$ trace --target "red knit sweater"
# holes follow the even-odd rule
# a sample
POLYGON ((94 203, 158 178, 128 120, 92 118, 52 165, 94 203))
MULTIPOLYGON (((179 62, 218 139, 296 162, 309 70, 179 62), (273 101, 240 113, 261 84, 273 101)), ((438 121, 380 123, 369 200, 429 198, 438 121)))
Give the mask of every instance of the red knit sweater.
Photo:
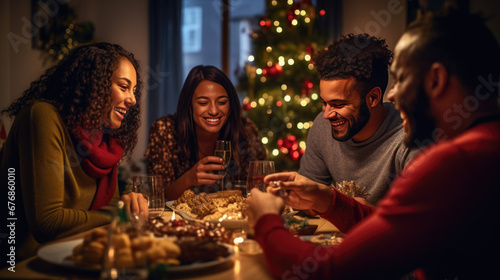
POLYGON ((270 214, 260 218, 255 227, 255 237, 263 249, 269 268, 274 275, 282 279, 396 279, 414 270, 419 279, 492 279, 498 275, 500 241, 500 209, 497 205, 500 189, 500 120, 477 125, 451 140, 433 145, 417 156, 414 160, 394 182, 389 192, 374 211, 337 192, 328 213, 322 216, 348 234, 341 246, 319 247, 294 237, 286 229, 280 216, 270 214))

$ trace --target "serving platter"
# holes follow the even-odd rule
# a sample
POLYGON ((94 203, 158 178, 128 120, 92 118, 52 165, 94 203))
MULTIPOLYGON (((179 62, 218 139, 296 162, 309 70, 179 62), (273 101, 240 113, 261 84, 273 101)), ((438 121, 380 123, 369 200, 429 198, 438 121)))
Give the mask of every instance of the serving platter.
POLYGON ((172 211, 177 215, 181 216, 184 220, 189 221, 206 222, 218 224, 219 223, 224 227, 229 230, 234 229, 241 229, 245 230, 250 233, 253 233, 253 229, 251 229, 248 225, 247 219, 231 219, 231 218, 215 220, 206 220, 198 219, 187 213, 181 210, 176 209, 173 205, 173 201, 168 201, 166 204, 166 209, 172 211))
MULTIPOLYGON (((83 242, 83 238, 74 240, 55 243, 42 247, 37 253, 38 257, 47 262, 69 268, 92 271, 100 271, 100 268, 96 267, 88 267, 82 266, 67 258, 68 256, 72 255, 73 248, 82 243, 83 242)), ((168 266, 168 272, 188 272, 200 270, 216 266, 227 262, 233 259, 235 255, 234 247, 228 244, 220 243, 228 248, 229 255, 227 257, 216 260, 204 262, 196 262, 188 265, 168 266)))

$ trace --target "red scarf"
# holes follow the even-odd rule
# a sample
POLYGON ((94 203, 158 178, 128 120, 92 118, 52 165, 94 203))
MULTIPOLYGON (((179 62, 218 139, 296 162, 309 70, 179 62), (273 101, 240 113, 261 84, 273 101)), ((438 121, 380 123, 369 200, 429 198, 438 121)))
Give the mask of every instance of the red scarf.
POLYGON ((123 149, 117 139, 108 134, 104 134, 104 130, 94 131, 91 133, 87 130, 80 129, 75 142, 75 148, 79 157, 83 170, 90 176, 97 179, 97 190, 93 201, 90 210, 97 210, 104 206, 108 205, 112 198, 116 189, 117 183, 117 175, 118 163, 123 154, 123 149))

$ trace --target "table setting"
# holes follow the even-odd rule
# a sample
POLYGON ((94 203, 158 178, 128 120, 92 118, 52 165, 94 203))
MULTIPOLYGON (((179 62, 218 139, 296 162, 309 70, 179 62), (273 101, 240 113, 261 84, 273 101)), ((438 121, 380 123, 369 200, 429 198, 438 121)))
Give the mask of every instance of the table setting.
MULTIPOLYGON (((35 256, 17 264, 16 273, 10 273, 5 270, 0 271, 0 279, 7 275, 9 279, 124 279, 123 276, 132 276, 136 279, 150 279, 155 275, 159 277, 153 279, 177 279, 273 279, 266 266, 260 245, 253 238, 253 229, 249 227, 245 215, 246 198, 253 187, 261 188, 259 178, 275 172, 273 162, 261 161, 250 164, 248 181, 231 182, 234 189, 224 190, 209 194, 204 193, 196 194, 189 189, 176 201, 165 201, 161 185, 161 176, 150 174, 141 174, 133 177, 133 191, 142 194, 149 206, 149 218, 117 213, 110 225, 103 226, 42 245, 35 256)), ((285 225, 289 227, 290 231, 305 240, 321 245, 330 245, 341 241, 342 236, 334 226, 322 218, 305 216, 302 212, 289 208, 282 214, 285 225)))

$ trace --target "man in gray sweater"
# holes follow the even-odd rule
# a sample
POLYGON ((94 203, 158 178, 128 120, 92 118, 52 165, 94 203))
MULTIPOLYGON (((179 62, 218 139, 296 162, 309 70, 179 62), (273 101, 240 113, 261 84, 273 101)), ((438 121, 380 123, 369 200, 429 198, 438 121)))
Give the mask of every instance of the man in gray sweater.
POLYGON ((365 34, 349 34, 337 40, 325 50, 321 51, 315 59, 315 65, 320 77, 320 94, 323 104, 323 112, 316 117, 308 135, 306 152, 301 159, 299 173, 319 183, 328 184, 345 181, 353 181, 366 190, 368 203, 375 204, 388 190, 391 182, 417 153, 418 149, 409 150, 403 143, 403 121, 392 103, 383 103, 383 96, 388 83, 388 70, 393 54, 388 48, 384 40, 365 34))

